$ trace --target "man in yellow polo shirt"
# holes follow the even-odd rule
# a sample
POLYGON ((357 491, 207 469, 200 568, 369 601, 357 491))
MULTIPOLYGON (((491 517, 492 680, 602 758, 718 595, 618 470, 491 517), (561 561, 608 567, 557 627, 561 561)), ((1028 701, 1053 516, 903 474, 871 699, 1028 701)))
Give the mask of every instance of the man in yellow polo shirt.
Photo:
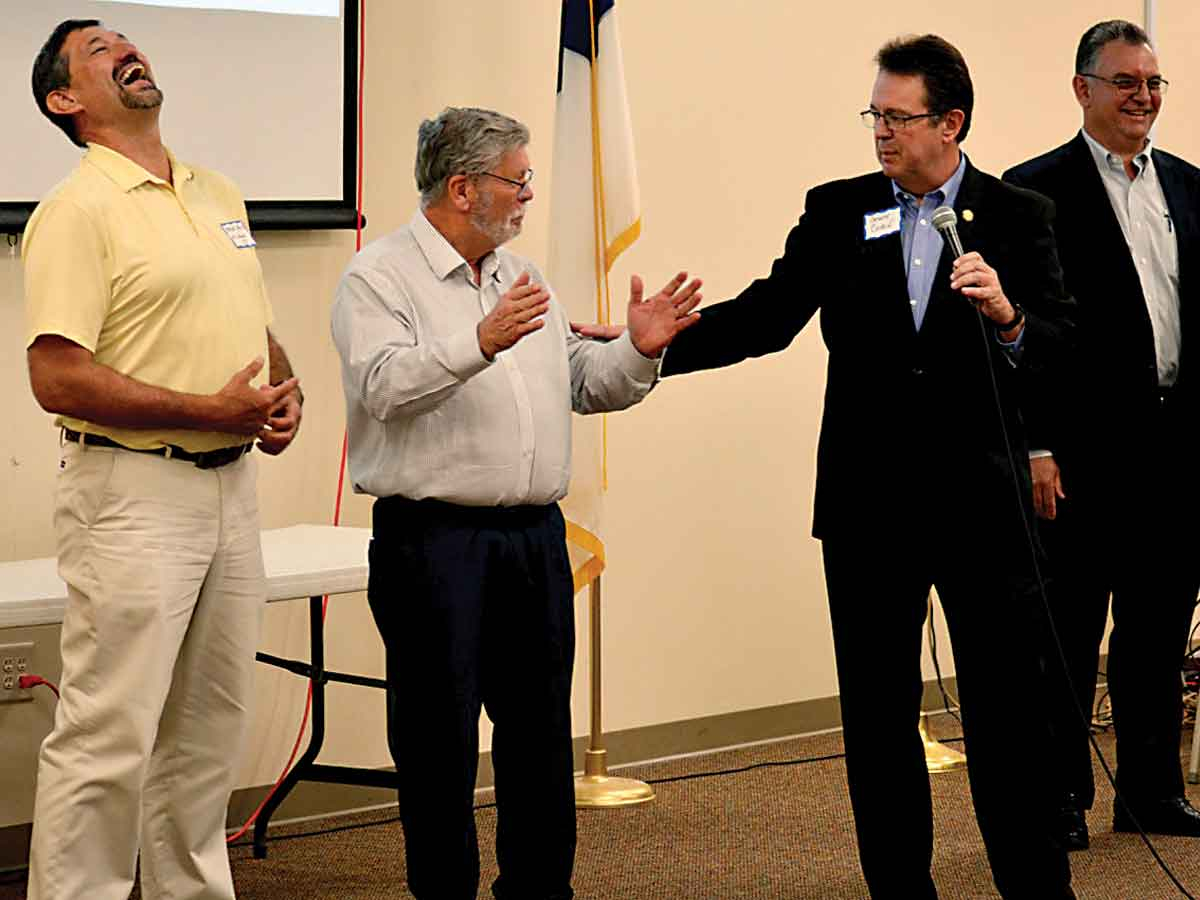
POLYGON ((33 91, 40 110, 86 152, 79 167, 41 202, 26 228, 24 246, 28 362, 33 393, 44 408, 58 414, 64 437, 54 516, 61 574, 70 591, 62 632, 62 681, 54 728, 41 748, 30 869, 30 900, 127 900, 140 848, 143 898, 234 898, 224 838, 225 812, 245 724, 265 585, 259 537, 253 444, 274 455, 290 445, 300 422, 300 395, 286 356, 267 330, 271 314, 241 195, 227 178, 177 161, 161 143, 158 121, 162 98, 148 62, 126 38, 93 20, 70 20, 59 25, 34 61, 33 91))

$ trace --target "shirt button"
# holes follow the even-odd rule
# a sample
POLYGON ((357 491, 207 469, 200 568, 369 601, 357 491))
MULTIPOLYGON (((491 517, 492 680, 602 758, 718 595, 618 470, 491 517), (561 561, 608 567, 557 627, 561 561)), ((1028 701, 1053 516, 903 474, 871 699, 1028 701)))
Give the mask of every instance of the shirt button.
POLYGON ((921 259, 917 258, 918 259, 914 259, 914 264, 918 266, 922 265, 922 263, 921 259))
POLYGON ((922 218, 919 221, 922 226, 928 225, 927 220, 922 218))

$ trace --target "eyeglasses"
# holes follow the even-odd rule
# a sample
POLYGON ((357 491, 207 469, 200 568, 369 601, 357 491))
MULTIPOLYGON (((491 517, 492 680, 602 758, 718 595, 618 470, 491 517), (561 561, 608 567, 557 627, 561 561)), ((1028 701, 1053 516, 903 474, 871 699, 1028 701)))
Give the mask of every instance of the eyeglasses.
POLYGON ((488 172, 479 173, 496 179, 514 186, 518 188, 518 194, 525 192, 531 185, 534 175, 533 168, 525 170, 523 179, 519 180, 514 179, 488 172))
POLYGON ((869 129, 874 129, 881 119, 889 131, 901 131, 906 129, 911 122, 922 119, 940 117, 943 113, 933 112, 911 115, 877 111, 872 109, 862 111, 860 115, 863 126, 869 129))
POLYGON ((1132 96, 1139 93, 1143 83, 1151 94, 1161 94, 1167 91, 1169 82, 1159 76, 1153 76, 1147 79, 1137 79, 1126 76, 1119 76, 1111 79, 1091 73, 1076 73, 1082 77, 1092 78, 1110 85, 1119 93, 1132 96))

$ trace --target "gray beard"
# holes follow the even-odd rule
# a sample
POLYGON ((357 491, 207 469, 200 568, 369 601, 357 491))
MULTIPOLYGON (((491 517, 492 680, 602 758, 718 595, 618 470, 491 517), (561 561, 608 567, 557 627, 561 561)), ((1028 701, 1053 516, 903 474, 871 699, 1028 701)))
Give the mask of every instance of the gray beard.
POLYGON ((473 223, 478 230, 486 236, 495 247, 499 247, 507 243, 518 235, 521 228, 513 226, 506 222, 494 222, 490 223, 483 221, 481 217, 477 217, 473 223))
POLYGON ((163 99, 163 92, 156 87, 136 94, 128 91, 124 87, 120 87, 119 92, 120 101, 125 108, 132 109, 152 109, 161 106, 163 99))
POLYGON ((520 227, 511 225, 507 220, 498 222, 488 222, 487 216, 494 204, 494 198, 489 195, 485 195, 480 206, 477 210, 472 211, 471 218, 472 225, 480 232, 488 238, 495 247, 501 246, 516 237, 520 231, 520 227))
POLYGON ((508 221, 500 222, 488 222, 486 216, 488 209, 492 209, 489 203, 488 208, 474 211, 470 217, 470 223, 490 240, 493 246, 501 247, 521 233, 521 228, 513 226, 508 221))

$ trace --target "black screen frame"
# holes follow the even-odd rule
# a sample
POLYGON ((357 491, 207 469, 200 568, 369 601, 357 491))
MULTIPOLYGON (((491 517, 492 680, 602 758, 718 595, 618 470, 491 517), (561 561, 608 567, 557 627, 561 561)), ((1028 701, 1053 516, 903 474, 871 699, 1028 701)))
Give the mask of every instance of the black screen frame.
MULTIPOLYGON (((359 59, 359 0, 344 0, 344 53, 342 134, 343 157, 342 164, 342 197, 337 200, 282 200, 262 201, 248 200, 246 204, 251 228, 255 230, 303 230, 356 229, 358 134, 357 128, 359 59)), ((37 200, 0 202, 0 234, 21 234, 37 204, 37 200)))

